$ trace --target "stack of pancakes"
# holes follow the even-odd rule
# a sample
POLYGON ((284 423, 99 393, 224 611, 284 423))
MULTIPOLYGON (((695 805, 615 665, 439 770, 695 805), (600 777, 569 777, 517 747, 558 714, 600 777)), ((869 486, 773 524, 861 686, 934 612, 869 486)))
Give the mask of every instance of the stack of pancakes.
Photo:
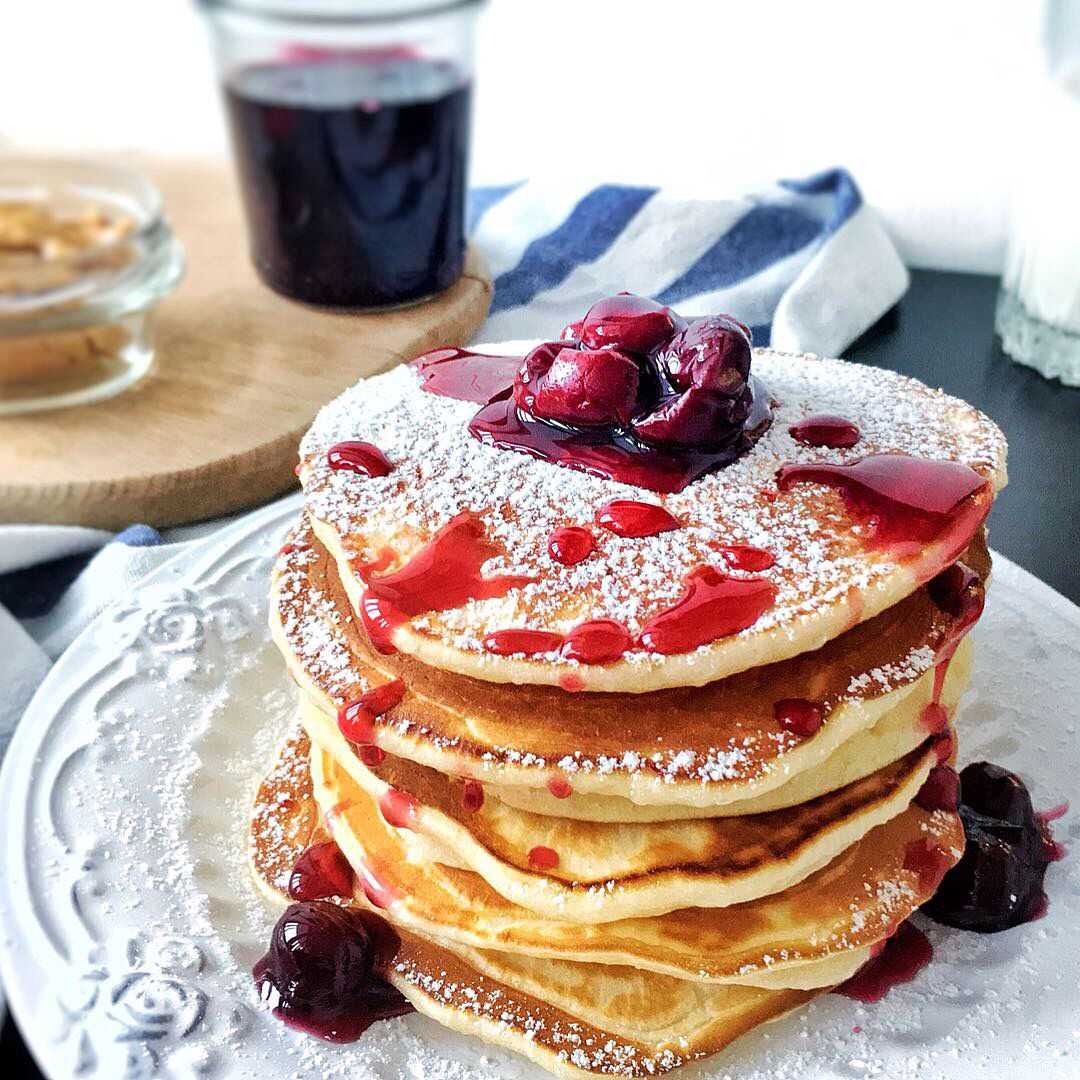
POLYGON ((930 775, 954 751, 948 723, 969 680, 971 608, 943 599, 947 568, 959 562, 968 592, 980 592, 990 570, 982 521, 1004 479, 1005 442, 995 425, 968 405, 902 377, 837 361, 755 350, 754 369, 774 398, 772 427, 743 458, 674 494, 661 496, 478 442, 466 430, 477 404, 426 392, 415 366, 363 381, 322 411, 301 447, 306 507, 276 565, 270 613, 276 641, 300 690, 300 722, 256 801, 253 853, 258 877, 280 893, 296 856, 308 845, 332 837, 356 873, 355 903, 375 908, 397 929, 401 947, 386 977, 420 1010, 452 1028, 522 1052, 557 1075, 653 1076, 718 1050, 744 1032, 849 979, 932 892, 962 852, 965 836, 956 812, 920 796, 930 775), (917 543, 868 544, 865 522, 835 489, 813 482, 777 489, 776 470, 793 462, 847 463, 885 453, 965 464, 986 481, 964 509, 917 543), (751 626, 683 652, 648 652, 641 629, 687 594, 687 575, 702 565, 723 567, 726 577, 770 580, 776 599, 751 626), (490 647, 492 633, 521 628, 563 636, 585 621, 625 627, 630 646, 604 663, 584 663, 563 649, 507 655, 490 647), (620 536, 595 524, 599 509, 615 498, 663 504, 680 527, 647 537, 620 536), (791 438, 790 425, 815 414, 842 414, 861 429, 853 448, 808 447, 791 438), (393 468, 378 478, 332 467, 330 450, 347 439, 377 446, 393 468), (552 559, 547 538, 566 525, 590 528, 597 548, 572 567, 552 559), (419 583, 429 602, 387 619, 379 583, 419 583), (753 572, 733 568, 723 553, 749 545, 773 555, 772 566, 753 572), (437 541, 464 521, 472 531, 468 556, 437 541), (780 704, 810 705, 820 723, 799 727, 780 704), (470 574, 482 584, 462 599, 470 574))

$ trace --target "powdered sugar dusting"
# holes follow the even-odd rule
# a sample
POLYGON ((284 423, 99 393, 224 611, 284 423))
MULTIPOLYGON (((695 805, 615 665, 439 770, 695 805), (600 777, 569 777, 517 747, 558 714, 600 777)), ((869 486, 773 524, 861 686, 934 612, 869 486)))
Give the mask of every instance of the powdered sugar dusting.
MULTIPOLYGON (((778 402, 771 428, 745 457, 673 495, 662 496, 481 444, 466 429, 477 406, 422 391, 415 371, 407 366, 359 383, 321 411, 301 446, 302 476, 310 512, 369 558, 365 535, 389 536, 404 555, 465 508, 483 514, 487 533, 504 551, 485 565, 485 574, 525 574, 537 580, 505 597, 426 616, 415 625, 458 649, 483 655, 483 638, 490 630, 520 625, 563 632, 582 618, 611 618, 624 624, 635 637, 648 619, 680 598, 688 570, 717 560, 717 546, 735 543, 764 547, 776 555, 775 565, 762 573, 778 587, 776 603, 743 635, 792 625, 848 597, 853 589, 864 593, 897 568, 886 557, 861 550, 835 495, 811 484, 777 494, 773 478, 784 462, 847 462, 872 453, 899 452, 931 459, 961 461, 988 477, 1002 475, 1006 442, 991 420, 962 402, 894 373, 834 360, 756 350, 755 369, 778 402), (546 539, 554 527, 591 524, 600 506, 614 498, 660 502, 684 524, 681 529, 646 538, 622 538, 597 529, 598 552, 573 567, 561 566, 546 554, 546 539), (816 412, 841 413, 858 423, 863 437, 853 449, 808 448, 787 433, 791 423, 816 412), (346 438, 375 442, 394 464, 394 472, 383 478, 360 478, 328 468, 327 448, 346 438)), ((625 655, 640 664, 658 664, 657 658, 638 649, 625 655)), ((543 659, 572 666, 575 662, 552 655, 543 659)))
MULTIPOLYGON (((634 750, 608 754, 591 754, 579 749, 569 749, 554 761, 533 752, 527 746, 478 744, 440 730, 437 725, 401 715, 387 714, 374 719, 376 731, 390 725, 399 737, 464 756, 488 773, 507 766, 542 773, 554 767, 562 774, 598 776, 648 774, 667 784, 716 784, 746 782, 789 767, 783 758, 806 741, 786 731, 763 733, 743 730, 724 743, 710 746, 667 746, 650 753, 634 750)), ((306 674, 336 706, 354 699, 370 686, 363 665, 350 650, 344 627, 355 619, 312 584, 306 571, 315 560, 310 526, 302 519, 290 536, 290 543, 279 557, 276 571, 278 617, 288 646, 306 674)), ((920 678, 934 665, 934 649, 919 645, 895 661, 853 676, 846 694, 836 704, 877 697, 920 678)))

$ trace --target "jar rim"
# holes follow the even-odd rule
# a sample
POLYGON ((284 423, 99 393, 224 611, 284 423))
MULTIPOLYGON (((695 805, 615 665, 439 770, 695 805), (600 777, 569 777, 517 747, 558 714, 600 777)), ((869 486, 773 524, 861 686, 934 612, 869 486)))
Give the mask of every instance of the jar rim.
POLYGON ((331 25, 388 23, 400 20, 436 16, 479 6, 486 0, 317 0, 310 4, 302 4, 294 0, 197 0, 198 4, 209 13, 216 11, 248 16, 277 22, 331 25))

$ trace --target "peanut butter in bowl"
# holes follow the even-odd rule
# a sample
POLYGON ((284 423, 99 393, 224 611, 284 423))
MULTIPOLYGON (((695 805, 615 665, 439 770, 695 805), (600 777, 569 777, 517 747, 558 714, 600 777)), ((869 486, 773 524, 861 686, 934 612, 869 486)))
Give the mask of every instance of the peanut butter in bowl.
POLYGON ((162 216, 158 193, 142 178, 112 167, 28 159, 0 159, 0 416, 90 402, 121 392, 149 371, 153 358, 151 311, 157 300, 174 286, 183 268, 180 249, 162 216))

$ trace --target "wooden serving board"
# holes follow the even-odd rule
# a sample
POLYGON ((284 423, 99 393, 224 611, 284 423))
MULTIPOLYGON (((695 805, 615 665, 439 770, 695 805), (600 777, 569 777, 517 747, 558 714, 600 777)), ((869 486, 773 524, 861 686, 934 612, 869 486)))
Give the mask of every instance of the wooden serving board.
POLYGON ((168 216, 185 250, 188 268, 181 286, 158 307, 155 368, 141 383, 115 398, 87 406, 0 418, 0 522, 66 523, 118 529, 137 521, 161 527, 205 519, 257 505, 294 487, 297 444, 320 407, 362 376, 380 372, 435 346, 465 344, 485 318, 493 290, 481 257, 470 250, 463 277, 451 289, 428 303, 377 315, 337 315, 313 310, 281 298, 259 282, 249 261, 238 195, 228 163, 156 162, 143 168, 162 190, 168 216))

